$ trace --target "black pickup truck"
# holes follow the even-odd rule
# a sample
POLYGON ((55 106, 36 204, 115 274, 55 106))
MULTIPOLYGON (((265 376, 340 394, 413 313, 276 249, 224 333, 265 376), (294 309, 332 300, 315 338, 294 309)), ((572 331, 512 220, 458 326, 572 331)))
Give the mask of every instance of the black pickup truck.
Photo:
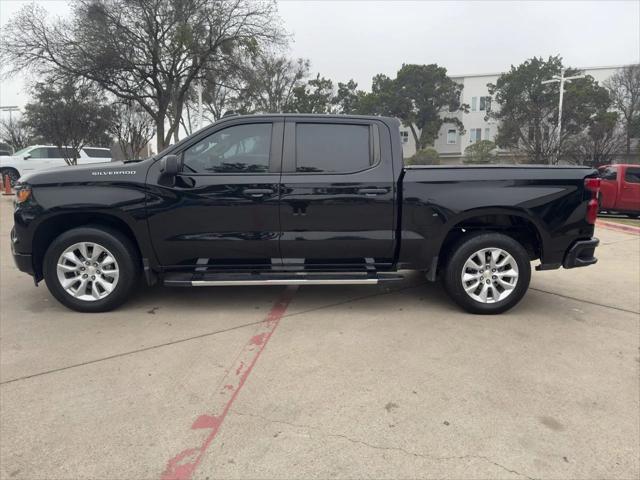
POLYGON ((599 183, 596 171, 589 168, 526 166, 403 166, 398 120, 381 117, 284 114, 227 117, 144 161, 59 168, 22 177, 16 187, 14 226, 10 239, 17 268, 33 276, 36 283, 44 278, 51 293, 65 306, 84 312, 106 311, 120 305, 136 287, 141 274, 150 285, 158 281, 171 286, 202 286, 298 284, 372 284, 400 279, 402 270, 422 270, 431 282, 440 277, 453 301, 473 313, 500 313, 512 307, 523 297, 529 285, 532 260, 539 259, 538 270, 579 267, 595 263, 594 252, 599 240, 593 238, 599 183))

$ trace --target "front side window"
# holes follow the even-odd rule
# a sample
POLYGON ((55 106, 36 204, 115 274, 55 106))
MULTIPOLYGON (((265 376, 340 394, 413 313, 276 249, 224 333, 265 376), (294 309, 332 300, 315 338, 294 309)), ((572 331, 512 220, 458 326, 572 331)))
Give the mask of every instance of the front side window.
POLYGON ((601 178, 607 180, 616 180, 617 178, 617 169, 614 167, 607 167, 601 170, 601 178))
POLYGON ((447 144, 455 144, 457 140, 457 131, 454 129, 449 129, 447 132, 447 144))
POLYGON ((626 170, 625 175, 625 181, 631 183, 640 183, 640 168, 629 168, 629 166, 626 170))
POLYGON ((46 148, 37 148, 35 149, 34 149, 27 153, 34 159, 48 158, 48 149, 46 148))
POLYGON ((79 156, 78 154, 74 154, 73 148, 65 147, 61 149, 54 147, 50 147, 45 150, 47 150, 47 158, 53 158, 57 159, 62 158, 78 158, 79 156))
POLYGON ((246 124, 232 126, 219 131, 207 137, 184 151, 183 157, 184 165, 188 171, 207 174, 222 173, 265 173, 269 171, 269 157, 271 145, 271 135, 272 127, 271 123, 261 123, 257 124, 246 124))
POLYGON ((329 124, 296 124, 296 172, 326 173, 353 172, 363 170, 370 167, 373 163, 372 146, 370 139, 370 129, 367 125, 329 124))

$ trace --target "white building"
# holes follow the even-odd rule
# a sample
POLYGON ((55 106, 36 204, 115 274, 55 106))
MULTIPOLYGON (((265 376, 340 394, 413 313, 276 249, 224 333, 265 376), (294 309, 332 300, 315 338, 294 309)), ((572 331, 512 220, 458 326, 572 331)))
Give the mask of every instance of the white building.
MULTIPOLYGON (((476 141, 483 140, 493 140, 497 132, 497 121, 486 119, 487 109, 491 101, 487 84, 496 82, 501 73, 490 73, 486 74, 458 75, 450 77, 463 85, 461 97, 461 102, 470 105, 469 113, 446 114, 456 116, 463 122, 465 133, 460 135, 456 126, 452 124, 443 124, 433 145, 440 155, 442 163, 461 163, 465 148, 476 141)), ((593 67, 580 69, 586 74, 591 76, 600 84, 613 75, 621 66, 593 67)), ((404 157, 408 158, 416 152, 416 146, 412 134, 408 128, 401 126, 401 134, 404 157)))

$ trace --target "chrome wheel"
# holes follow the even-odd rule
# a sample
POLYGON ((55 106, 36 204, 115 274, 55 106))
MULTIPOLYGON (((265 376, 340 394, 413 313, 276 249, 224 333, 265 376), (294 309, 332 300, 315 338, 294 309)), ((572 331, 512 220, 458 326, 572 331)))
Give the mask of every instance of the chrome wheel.
POLYGON ((71 245, 61 254, 57 262, 57 278, 63 288, 69 295, 84 301, 95 301, 107 297, 115 288, 118 282, 119 274, 118 264, 113 255, 104 247, 94 242, 82 242, 71 245))
POLYGON ((464 289, 471 298, 482 303, 495 303, 508 297, 514 290, 517 284, 519 275, 517 263, 513 257, 505 250, 498 248, 485 248, 475 252, 466 261, 462 270, 461 279, 464 289))

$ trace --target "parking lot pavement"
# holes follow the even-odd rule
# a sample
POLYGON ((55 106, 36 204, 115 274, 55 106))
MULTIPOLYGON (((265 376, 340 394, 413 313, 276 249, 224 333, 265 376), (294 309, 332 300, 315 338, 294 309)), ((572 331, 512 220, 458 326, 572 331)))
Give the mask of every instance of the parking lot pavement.
POLYGON ((485 317, 465 314, 454 306, 437 285, 426 284, 417 273, 390 287, 304 287, 293 291, 281 287, 198 289, 142 288, 124 308, 108 314, 84 315, 68 311, 54 301, 43 285, 35 289, 31 280, 14 268, 9 250, 10 201, 2 197, 0 210, 0 479, 330 478, 638 478, 640 474, 640 236, 600 229, 599 264, 589 268, 534 273, 531 290, 518 307, 501 316, 485 317))

